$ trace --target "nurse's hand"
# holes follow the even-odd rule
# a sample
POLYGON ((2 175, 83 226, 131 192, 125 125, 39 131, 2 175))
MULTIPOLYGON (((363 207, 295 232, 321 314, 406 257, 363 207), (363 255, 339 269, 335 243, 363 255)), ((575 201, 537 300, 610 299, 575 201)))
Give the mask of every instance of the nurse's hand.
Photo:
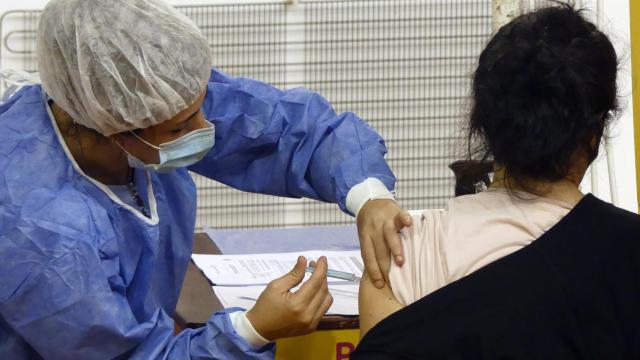
POLYGON ((383 289, 390 265, 391 253, 398 266, 402 266, 404 262, 403 252, 399 234, 401 228, 412 226, 412 219, 408 212, 401 208, 393 199, 377 199, 367 201, 360 210, 357 217, 357 222, 361 251, 367 273, 376 288, 383 289))
POLYGON ((318 261, 315 270, 308 281, 303 284, 296 292, 289 291, 300 284, 304 277, 307 260, 300 255, 294 268, 286 275, 271 282, 259 297, 254 307, 247 312, 247 317, 257 332, 268 340, 274 340, 279 338, 303 335, 313 332, 321 319, 333 302, 333 298, 329 293, 326 274, 328 265, 325 257, 321 257, 318 261))

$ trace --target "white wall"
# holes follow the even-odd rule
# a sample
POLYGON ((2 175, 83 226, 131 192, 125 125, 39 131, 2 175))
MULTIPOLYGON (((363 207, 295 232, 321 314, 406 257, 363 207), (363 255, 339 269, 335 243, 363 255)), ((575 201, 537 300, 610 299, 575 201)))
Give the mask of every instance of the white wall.
MULTIPOLYGON (((587 7, 593 9, 599 6, 602 16, 599 21, 601 29, 610 37, 616 48, 620 61, 618 84, 620 97, 620 104, 623 110, 620 117, 611 129, 610 139, 611 155, 614 165, 617 196, 616 205, 634 212, 638 211, 635 164, 633 110, 631 92, 630 15, 628 0, 591 0, 584 2, 587 7)), ((596 162, 597 170, 597 185, 596 194, 606 200, 610 200, 607 164, 605 150, 601 149, 600 156, 596 162)))
POLYGON ((624 108, 622 115, 612 133, 612 141, 614 152, 617 187, 619 191, 619 205, 629 210, 638 211, 635 163, 633 113, 631 79, 630 21, 629 1, 623 0, 601 0, 605 16, 602 26, 612 37, 614 44, 621 59, 619 75, 620 94, 622 98, 621 104, 624 108))

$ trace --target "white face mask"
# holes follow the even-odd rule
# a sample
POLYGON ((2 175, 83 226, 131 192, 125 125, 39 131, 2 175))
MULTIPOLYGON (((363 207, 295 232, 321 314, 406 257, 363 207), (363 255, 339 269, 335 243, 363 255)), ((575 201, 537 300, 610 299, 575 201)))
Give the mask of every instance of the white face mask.
POLYGON ((194 164, 201 160, 211 149, 215 143, 215 128, 212 124, 207 122, 209 126, 201 129, 195 130, 175 140, 157 146, 148 142, 136 134, 131 132, 134 136, 147 145, 159 151, 159 164, 147 164, 129 153, 125 149, 120 146, 127 155, 129 165, 134 168, 150 169, 162 173, 166 173, 174 170, 178 168, 183 168, 194 164))

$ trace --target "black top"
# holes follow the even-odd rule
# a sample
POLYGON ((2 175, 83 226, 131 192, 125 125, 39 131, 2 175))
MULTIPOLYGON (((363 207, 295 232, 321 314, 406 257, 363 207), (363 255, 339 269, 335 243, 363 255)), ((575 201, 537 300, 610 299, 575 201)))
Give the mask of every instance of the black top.
POLYGON ((615 207, 588 194, 584 199, 557 224, 530 245, 442 288, 383 320, 365 336, 350 360, 416 359, 640 359, 640 216, 615 207))

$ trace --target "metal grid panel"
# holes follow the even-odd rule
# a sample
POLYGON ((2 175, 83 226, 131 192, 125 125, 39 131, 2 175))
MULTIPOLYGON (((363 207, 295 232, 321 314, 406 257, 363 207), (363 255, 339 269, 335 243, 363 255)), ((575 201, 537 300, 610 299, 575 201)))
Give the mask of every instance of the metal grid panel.
MULTIPOLYGON (((251 5, 215 5, 179 7, 179 9, 196 22, 210 42, 213 55, 213 65, 231 75, 254 78, 281 87, 286 86, 286 45, 287 39, 286 16, 286 4, 253 4, 251 5)), ((238 191, 198 175, 193 174, 198 188, 197 228, 208 226, 219 228, 273 227, 286 225, 286 199, 238 191)))
MULTIPOLYGON (((491 1, 464 0, 448 1, 387 0, 383 1, 360 0, 356 1, 320 1, 307 3, 305 35, 305 86, 320 92, 340 111, 354 111, 366 120, 384 136, 389 150, 388 160, 398 178, 398 197, 405 208, 443 208, 447 199, 453 196, 454 179, 446 165, 454 161, 460 123, 464 115, 463 107, 468 95, 470 74, 483 45, 491 33, 491 1)), ((308 201, 305 205, 305 221, 310 223, 331 224, 350 220, 326 205, 308 201)))
POLYGON ((3 43, 0 47, 0 68, 4 68, 6 60, 12 60, 20 64, 20 69, 30 72, 37 72, 36 47, 36 31, 41 12, 38 10, 17 10, 7 12, 0 17, 0 39, 3 43))
MULTIPOLYGON (((179 8, 196 22, 210 41, 216 66, 233 75, 252 77, 284 88, 303 85, 323 94, 339 111, 353 111, 365 119, 385 137, 389 149, 388 160, 399 178, 399 197, 406 208, 440 208, 453 193, 453 178, 446 165, 455 159, 455 148, 459 123, 464 118, 469 79, 478 54, 491 33, 491 0, 341 0, 337 1, 305 1, 294 9, 281 3, 261 4, 189 6, 179 8)), ((239 192, 198 176, 194 176, 199 189, 198 227, 211 226, 220 228, 350 224, 354 220, 339 212, 335 205, 270 197, 239 192)), ((4 41, 0 54, 0 67, 7 58, 29 72, 36 70, 35 51, 35 31, 40 11, 7 13, 0 22, 0 35, 4 41)))

